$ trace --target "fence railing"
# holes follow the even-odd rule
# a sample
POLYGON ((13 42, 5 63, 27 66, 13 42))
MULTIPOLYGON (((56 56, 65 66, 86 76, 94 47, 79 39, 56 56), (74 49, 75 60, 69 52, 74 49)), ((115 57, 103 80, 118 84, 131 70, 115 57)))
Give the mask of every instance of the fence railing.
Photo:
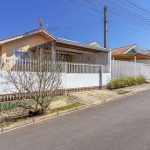
POLYGON ((150 64, 143 64, 143 69, 144 75, 148 78, 146 79, 150 79, 150 64))
POLYGON ((145 75, 146 77, 146 78, 150 79, 150 64, 137 63, 133 62, 121 61, 116 60, 112 60, 111 74, 112 78, 116 78, 122 76, 132 76, 145 75))
POLYGON ((74 63, 66 63, 67 67, 67 73, 100 73, 101 71, 101 65, 88 64, 74 63))
MULTIPOLYGON (((40 70, 40 67, 42 70, 44 65, 45 69, 49 71, 50 73, 50 69, 52 62, 45 60, 45 61, 41 63, 39 60, 33 59, 2 59, 0 62, 0 66, 2 71, 6 70, 6 67, 11 70, 14 71, 25 71, 34 72, 38 70, 36 69, 40 70)), ((91 64, 75 63, 63 62, 59 62, 59 65, 61 65, 62 69, 62 72, 67 73, 99 73, 103 72, 104 73, 108 73, 110 72, 110 68, 109 66, 105 66, 96 64, 91 64)), ((58 62, 54 62, 52 63, 57 65, 58 65, 58 62)))

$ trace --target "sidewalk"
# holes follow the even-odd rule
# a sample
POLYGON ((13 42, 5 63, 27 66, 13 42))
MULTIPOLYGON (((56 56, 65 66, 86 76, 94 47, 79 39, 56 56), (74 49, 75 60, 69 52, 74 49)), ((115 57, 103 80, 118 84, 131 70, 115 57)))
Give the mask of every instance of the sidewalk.
POLYGON ((56 108, 57 106, 62 107, 60 106, 65 106, 65 105, 78 102, 84 104, 89 104, 100 101, 103 102, 108 100, 106 99, 113 99, 117 98, 116 99, 122 96, 122 95, 126 96, 125 95, 133 94, 141 91, 149 90, 150 88, 150 83, 145 83, 143 84, 142 84, 134 86, 122 88, 114 90, 95 90, 79 92, 68 94, 67 97, 62 100, 55 102, 54 101, 51 105, 52 108, 56 108), (119 94, 120 91, 124 92, 128 92, 127 93, 121 94, 119 94))

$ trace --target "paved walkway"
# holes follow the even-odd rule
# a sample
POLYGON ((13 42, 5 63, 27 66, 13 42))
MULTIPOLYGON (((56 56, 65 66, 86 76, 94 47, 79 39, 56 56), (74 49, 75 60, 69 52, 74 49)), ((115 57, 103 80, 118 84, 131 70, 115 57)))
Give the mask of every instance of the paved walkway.
POLYGON ((150 150, 150 97, 150 91, 145 91, 129 97, 123 98, 119 100, 108 103, 91 108, 86 109, 55 118, 39 123, 8 132, 0 134, 0 149, 3 150, 150 150))

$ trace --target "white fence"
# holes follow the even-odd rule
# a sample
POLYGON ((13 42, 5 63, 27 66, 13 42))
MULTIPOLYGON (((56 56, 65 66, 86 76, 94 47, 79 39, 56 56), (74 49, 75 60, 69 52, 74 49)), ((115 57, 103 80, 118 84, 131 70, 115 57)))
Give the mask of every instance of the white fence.
POLYGON ((112 60, 111 74, 112 78, 116 78, 122 76, 130 76, 145 75, 147 79, 150 79, 150 64, 137 63, 133 62, 121 61, 116 60, 112 60))
MULTIPOLYGON (((1 70, 5 70, 6 67, 11 69, 13 71, 21 71, 34 72, 41 69, 38 68, 42 68, 43 67, 40 67, 44 65, 45 69, 49 71, 52 64, 52 62, 48 60, 45 60, 45 61, 41 63, 41 62, 35 59, 11 59, 5 58, 7 59, 2 59, 0 63, 1 69, 1 70)), ((105 66, 97 64, 93 64, 75 63, 63 62, 59 62, 59 66, 60 64, 62 67, 62 72, 69 73, 102 73, 100 72, 108 73, 110 72, 110 68, 109 66, 105 66)), ((53 62, 53 65, 55 65, 55 62, 53 62)), ((57 66, 57 63, 56 64, 57 66)))
POLYGON ((143 74, 148 78, 146 79, 150 79, 150 64, 143 64, 143 74))

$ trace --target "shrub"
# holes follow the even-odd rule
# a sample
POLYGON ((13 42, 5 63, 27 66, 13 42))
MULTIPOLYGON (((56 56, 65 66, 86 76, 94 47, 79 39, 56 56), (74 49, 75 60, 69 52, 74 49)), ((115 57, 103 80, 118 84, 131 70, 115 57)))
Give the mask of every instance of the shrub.
POLYGON ((116 89, 130 86, 135 85, 141 84, 146 82, 146 80, 145 76, 141 75, 140 75, 136 77, 128 76, 129 77, 124 76, 113 79, 109 82, 108 87, 108 88, 112 90, 112 89, 116 89))
POLYGON ((146 82, 146 78, 142 75, 141 75, 137 77, 137 80, 139 84, 146 82))

